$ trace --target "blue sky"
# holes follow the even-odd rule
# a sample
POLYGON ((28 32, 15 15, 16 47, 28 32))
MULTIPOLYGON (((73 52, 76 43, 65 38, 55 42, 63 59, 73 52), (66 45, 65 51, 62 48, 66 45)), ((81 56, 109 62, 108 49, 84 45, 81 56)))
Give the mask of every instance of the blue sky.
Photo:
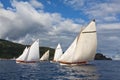
POLYGON ((98 48, 97 52, 101 52, 108 56, 112 56, 120 54, 120 8, 119 10, 120 4, 119 6, 120 2, 119 0, 0 0, 0 38, 24 44, 31 44, 35 39, 39 38, 40 40, 40 46, 48 46, 54 48, 56 47, 58 43, 62 43, 61 44, 64 51, 70 44, 74 39, 79 32, 81 27, 86 26, 92 19, 96 19, 97 32, 98 38, 98 48))

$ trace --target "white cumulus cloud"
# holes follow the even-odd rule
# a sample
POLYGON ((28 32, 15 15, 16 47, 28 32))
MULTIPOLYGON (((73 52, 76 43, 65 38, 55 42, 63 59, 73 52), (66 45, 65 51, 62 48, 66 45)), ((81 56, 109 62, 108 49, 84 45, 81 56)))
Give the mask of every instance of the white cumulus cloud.
POLYGON ((44 8, 43 4, 39 2, 36 0, 30 0, 30 4, 34 7, 36 8, 40 8, 43 9, 44 8))
POLYGON ((94 0, 90 1, 92 0, 65 0, 64 3, 70 6, 76 10, 79 10, 83 12, 87 15, 89 16, 87 17, 91 18, 89 19, 94 18, 101 22, 107 22, 114 21, 118 21, 119 18, 117 17, 120 13, 120 8, 119 10, 120 4, 119 6, 120 2, 119 0, 101 0, 103 1, 94 0))
MULTIPOLYGON (((5 39, 11 40, 17 42, 24 44, 29 44, 33 41, 38 38, 40 39, 40 45, 54 47, 59 43, 63 43, 69 44, 69 41, 71 41, 75 35, 74 36, 74 32, 76 34, 79 30, 81 25, 74 23, 74 21, 65 18, 60 15, 62 14, 56 13, 52 13, 44 12, 44 8, 42 8, 38 10, 36 10, 36 7, 43 7, 43 3, 42 5, 39 1, 39 3, 36 1, 32 0, 31 2, 13 1, 11 3, 13 7, 14 8, 8 8, 10 7, 6 8, 8 9, 0 8, 0 38, 5 39), (33 4, 35 5, 37 6, 33 6, 33 4)), ((69 46, 67 45, 66 45, 64 46, 69 46)))

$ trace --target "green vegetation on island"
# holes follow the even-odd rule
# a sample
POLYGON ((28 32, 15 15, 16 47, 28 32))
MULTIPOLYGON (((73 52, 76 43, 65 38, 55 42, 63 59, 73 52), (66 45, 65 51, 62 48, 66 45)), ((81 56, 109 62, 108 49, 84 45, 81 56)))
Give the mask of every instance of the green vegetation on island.
MULTIPOLYGON (((16 58, 21 55, 26 46, 30 46, 28 45, 24 45, 12 42, 6 40, 0 39, 0 58, 7 59, 16 58)), ((55 50, 53 48, 45 47, 40 47, 40 56, 41 56, 48 50, 50 50, 50 59, 53 57, 54 53, 55 50)))

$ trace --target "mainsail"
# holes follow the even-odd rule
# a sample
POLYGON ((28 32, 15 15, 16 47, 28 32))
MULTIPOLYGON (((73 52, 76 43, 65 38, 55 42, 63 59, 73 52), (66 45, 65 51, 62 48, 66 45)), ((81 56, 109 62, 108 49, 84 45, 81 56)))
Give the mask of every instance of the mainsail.
POLYGON ((63 55, 61 57, 59 60, 60 63, 67 64, 76 64, 86 62, 94 59, 95 53, 96 53, 97 43, 97 38, 96 31, 95 20, 94 20, 90 22, 86 28, 82 29, 78 36, 77 36, 73 42, 63 55))
POLYGON ((53 61, 58 61, 58 59, 62 56, 63 52, 60 44, 58 44, 55 50, 54 57, 53 61))
POLYGON ((45 61, 49 59, 49 51, 50 50, 46 51, 40 59, 41 60, 45 61))
POLYGON ((26 63, 39 61, 39 39, 37 39, 28 49, 26 46, 25 50, 24 50, 22 55, 16 59, 16 61, 17 63, 24 62, 26 63))
POLYGON ((28 51, 29 54, 28 55, 27 61, 39 61, 39 39, 37 39, 31 46, 28 51))

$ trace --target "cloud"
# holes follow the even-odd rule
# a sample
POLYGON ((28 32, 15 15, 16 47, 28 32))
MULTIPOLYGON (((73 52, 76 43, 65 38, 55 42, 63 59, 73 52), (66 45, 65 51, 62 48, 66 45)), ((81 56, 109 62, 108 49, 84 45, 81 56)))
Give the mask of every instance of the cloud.
POLYGON ((68 5, 72 5, 73 8, 78 9, 80 8, 78 7, 82 7, 84 5, 84 1, 86 0, 64 0, 64 3, 68 5))
MULTIPOLYGON (((38 6, 39 5, 35 6, 34 7, 32 2, 25 2, 19 1, 21 2, 15 1, 14 1, 11 3, 13 8, 8 8, 10 7, 6 8, 8 9, 0 8, 0 38, 15 41, 13 42, 17 42, 25 44, 29 44, 33 41, 38 38, 40 39, 40 45, 53 47, 57 47, 56 46, 59 42, 64 44, 65 43, 69 44, 68 40, 71 41, 75 35, 73 34, 77 34, 77 33, 79 30, 81 25, 74 23, 74 21, 70 19, 67 19, 61 16, 61 14, 57 13, 52 13, 44 12, 44 8, 42 8, 38 10, 36 10, 36 6, 37 8, 38 6)), ((34 4, 36 3, 37 5, 37 3, 35 0, 34 4)), ((67 46, 66 44, 65 46, 67 46)), ((40 8, 40 5, 39 6, 40 8)))
POLYGON ((51 5, 51 1, 49 0, 47 0, 47 2, 50 6, 51 5))
POLYGON ((40 8, 43 9, 44 8, 43 4, 39 2, 36 0, 30 0, 30 4, 34 7, 36 8, 40 8))
POLYGON ((3 5, 0 1, 0 8, 4 7, 3 6, 3 5))
POLYGON ((97 28, 100 30, 118 30, 119 29, 120 31, 120 23, 102 23, 104 24, 100 24, 96 25, 100 27, 97 28))
POLYGON ((116 0, 104 0, 100 1, 92 0, 93 1, 89 0, 65 0, 64 3, 70 6, 76 10, 82 11, 83 12, 87 15, 89 16, 87 17, 91 18, 89 19, 94 18, 101 22, 106 22, 117 21, 120 19, 117 17, 120 13, 120 9, 117 7, 120 7, 120 1, 116 0))

